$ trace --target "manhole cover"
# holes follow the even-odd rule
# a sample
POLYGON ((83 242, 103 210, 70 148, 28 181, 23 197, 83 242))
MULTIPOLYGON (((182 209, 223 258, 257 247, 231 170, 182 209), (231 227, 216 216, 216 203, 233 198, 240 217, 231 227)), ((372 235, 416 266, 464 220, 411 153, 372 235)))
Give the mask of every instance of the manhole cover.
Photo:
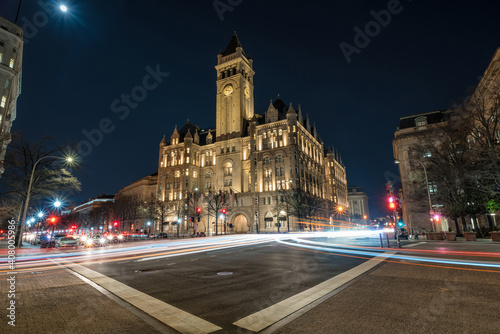
POLYGON ((217 275, 224 276, 228 275, 232 275, 234 273, 232 272, 218 272, 217 275))
POLYGON ((138 274, 141 273, 152 273, 161 271, 161 269, 146 269, 142 270, 137 270, 133 272, 136 273, 138 274))

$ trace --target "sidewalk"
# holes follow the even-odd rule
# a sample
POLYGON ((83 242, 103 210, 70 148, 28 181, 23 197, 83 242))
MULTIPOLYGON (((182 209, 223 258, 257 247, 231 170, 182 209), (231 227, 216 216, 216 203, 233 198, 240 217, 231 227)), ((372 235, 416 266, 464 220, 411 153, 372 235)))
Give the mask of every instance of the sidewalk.
MULTIPOLYGON (((348 286, 318 306, 298 317, 275 332, 280 334, 301 333, 351 333, 404 334, 423 333, 469 333, 494 334, 499 333, 500 319, 498 309, 500 305, 500 270, 495 268, 479 268, 408 261, 389 260, 383 263, 372 271, 356 280, 354 284, 348 286)), ((485 257, 457 256, 452 257, 500 263, 500 257, 488 257, 488 255, 500 256, 500 244, 489 242, 467 242, 459 240, 455 242, 418 240, 412 243, 421 243, 403 250, 426 250, 472 252, 483 252, 485 257)), ((439 257, 448 257, 444 254, 438 254, 439 257)))

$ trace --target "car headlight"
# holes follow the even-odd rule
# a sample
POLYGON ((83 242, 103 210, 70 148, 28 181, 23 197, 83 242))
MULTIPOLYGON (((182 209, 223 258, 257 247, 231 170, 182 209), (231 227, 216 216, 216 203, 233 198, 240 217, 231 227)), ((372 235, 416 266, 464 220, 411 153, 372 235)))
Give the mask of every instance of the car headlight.
POLYGON ((88 238, 85 236, 83 236, 79 239, 83 242, 86 242, 88 238))
POLYGON ((120 239, 123 239, 123 235, 119 235, 118 238, 118 239, 122 240, 120 239))
POLYGON ((86 242, 86 244, 90 246, 91 244, 92 246, 93 242, 91 239, 87 239, 86 242))
POLYGON ((114 236, 111 235, 107 236, 108 241, 109 240, 112 240, 114 238, 112 237, 114 236))
POLYGON ((102 245, 103 244, 106 242, 106 239, 104 238, 100 238, 99 241, 102 245))

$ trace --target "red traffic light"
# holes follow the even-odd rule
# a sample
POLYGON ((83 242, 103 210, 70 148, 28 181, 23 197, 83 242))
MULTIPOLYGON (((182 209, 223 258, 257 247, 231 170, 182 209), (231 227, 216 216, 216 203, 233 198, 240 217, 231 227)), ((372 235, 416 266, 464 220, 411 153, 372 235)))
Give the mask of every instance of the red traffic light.
POLYGON ((396 208, 396 204, 394 202, 390 202, 392 203, 389 203, 389 208, 391 209, 395 209, 396 208))
POLYGON ((117 227, 119 224, 116 220, 113 224, 114 227, 117 227))
POLYGON ((394 203, 394 196, 393 198, 392 196, 388 198, 389 203, 394 203))
POLYGON ((199 206, 196 210, 196 213, 199 214, 200 214, 202 210, 199 206))
POLYGON ((72 229, 77 229, 77 226, 76 225, 72 225, 71 228, 72 229))
POLYGON ((53 224, 55 223, 57 219, 55 218, 57 217, 51 217, 50 219, 49 217, 49 222, 53 224))
POLYGON ((226 214, 227 210, 224 208, 220 211, 224 214, 226 214))

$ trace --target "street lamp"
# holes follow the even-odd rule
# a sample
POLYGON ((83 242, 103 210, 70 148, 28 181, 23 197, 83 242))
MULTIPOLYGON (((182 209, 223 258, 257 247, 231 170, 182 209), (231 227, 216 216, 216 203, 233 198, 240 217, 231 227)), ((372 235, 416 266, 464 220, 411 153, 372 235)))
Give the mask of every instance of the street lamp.
MULTIPOLYGON (((19 234, 19 238, 17 244, 18 248, 22 246, 23 229, 26 218, 27 211, 29 204, 31 192, 32 185, 35 171, 37 166, 40 161, 47 158, 51 158, 65 161, 68 163, 72 163, 75 159, 72 157, 44 156, 37 160, 34 165, 32 169, 29 183, 27 191, 26 199, 24 205, 23 213, 22 218, 20 223, 19 234)), ((61 203, 58 199, 54 204, 55 207, 60 207, 61 203)))
MULTIPOLYGON (((429 215, 433 215, 432 214, 432 205, 431 200, 430 189, 428 179, 427 172, 425 164, 421 163, 423 162, 419 160, 418 161, 423 168, 424 172, 426 186, 427 190, 429 206, 429 215)), ((432 217, 432 216, 431 217, 431 221, 433 232, 435 232, 434 220, 433 222, 432 217)), ((397 164, 400 164, 400 160, 396 159, 394 162, 397 164)))

